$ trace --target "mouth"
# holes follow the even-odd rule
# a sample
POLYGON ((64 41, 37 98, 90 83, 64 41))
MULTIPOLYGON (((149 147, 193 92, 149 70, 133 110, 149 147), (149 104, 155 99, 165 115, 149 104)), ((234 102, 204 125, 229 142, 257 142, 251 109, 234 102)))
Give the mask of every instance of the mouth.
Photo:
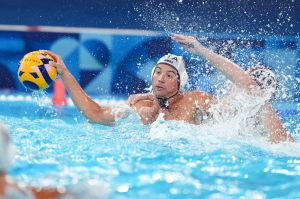
POLYGON ((156 88, 155 89, 158 91, 164 90, 164 87, 159 85, 158 85, 154 87, 156 88))

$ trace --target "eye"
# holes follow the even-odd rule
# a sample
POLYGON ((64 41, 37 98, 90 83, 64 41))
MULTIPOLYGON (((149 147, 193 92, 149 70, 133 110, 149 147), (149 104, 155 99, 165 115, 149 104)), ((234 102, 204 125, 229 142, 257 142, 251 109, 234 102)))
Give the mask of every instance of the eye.
POLYGON ((172 79, 176 77, 176 74, 172 73, 174 72, 169 72, 168 74, 167 72, 167 77, 170 79, 172 79))

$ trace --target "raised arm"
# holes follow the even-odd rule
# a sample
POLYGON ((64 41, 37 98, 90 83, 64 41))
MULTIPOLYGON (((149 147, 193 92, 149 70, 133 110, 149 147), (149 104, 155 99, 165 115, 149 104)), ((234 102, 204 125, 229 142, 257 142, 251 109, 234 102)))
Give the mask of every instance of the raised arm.
MULTIPOLYGON (((260 93, 265 91, 258 89, 257 83, 252 79, 250 75, 239 66, 228 59, 222 56, 217 54, 210 50, 206 48, 195 38, 190 36, 186 36, 178 34, 173 34, 171 37, 180 44, 188 50, 193 53, 201 56, 205 58, 214 64, 214 66, 230 79, 233 83, 242 88, 246 89, 247 91, 254 92, 254 94, 260 93)), ((272 143, 277 143, 281 141, 293 141, 291 134, 285 129, 279 117, 273 107, 267 102, 264 106, 264 111, 261 116, 262 122, 264 126, 269 132, 269 138, 272 143)), ((231 96, 229 98, 222 101, 222 108, 226 111, 228 104, 231 104, 226 100, 230 100, 231 96)))
POLYGON ((110 107, 102 107, 88 96, 78 83, 73 76, 69 71, 65 65, 61 57, 58 55, 50 51, 42 51, 53 57, 55 61, 51 64, 55 67, 56 67, 67 90, 70 95, 73 102, 76 106, 84 115, 89 121, 90 122, 99 123, 107 125, 112 125, 114 122, 116 117, 119 117, 112 113, 112 108, 110 107))
POLYGON ((172 33, 171 38, 180 44, 185 48, 191 52, 197 55, 201 56, 205 58, 209 61, 220 71, 229 79, 238 86, 247 90, 250 90, 256 86, 256 84, 254 80, 238 65, 234 63, 228 59, 216 53, 215 53, 211 50, 206 48, 194 37, 190 36, 186 36, 179 34, 173 34, 172 33))

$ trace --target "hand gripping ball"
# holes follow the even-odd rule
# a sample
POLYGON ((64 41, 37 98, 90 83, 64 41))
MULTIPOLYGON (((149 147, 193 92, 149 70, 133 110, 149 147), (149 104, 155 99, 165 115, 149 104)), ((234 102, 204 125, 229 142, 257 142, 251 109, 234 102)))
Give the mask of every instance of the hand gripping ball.
POLYGON ((49 55, 45 53, 38 51, 34 51, 27 54, 23 57, 19 63, 18 72, 18 77, 21 83, 27 88, 31 90, 42 90, 48 88, 53 82, 56 78, 58 73, 55 67, 49 65, 49 61, 53 61, 53 58, 49 55))

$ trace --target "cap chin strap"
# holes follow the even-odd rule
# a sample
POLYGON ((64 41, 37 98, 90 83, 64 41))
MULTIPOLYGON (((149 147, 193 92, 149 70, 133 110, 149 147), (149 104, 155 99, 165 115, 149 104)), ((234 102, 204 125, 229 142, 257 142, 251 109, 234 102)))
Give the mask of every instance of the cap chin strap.
POLYGON ((169 107, 169 105, 168 100, 173 97, 177 95, 179 93, 178 89, 177 92, 173 95, 167 98, 161 97, 156 97, 161 108, 164 109, 168 109, 169 107))

